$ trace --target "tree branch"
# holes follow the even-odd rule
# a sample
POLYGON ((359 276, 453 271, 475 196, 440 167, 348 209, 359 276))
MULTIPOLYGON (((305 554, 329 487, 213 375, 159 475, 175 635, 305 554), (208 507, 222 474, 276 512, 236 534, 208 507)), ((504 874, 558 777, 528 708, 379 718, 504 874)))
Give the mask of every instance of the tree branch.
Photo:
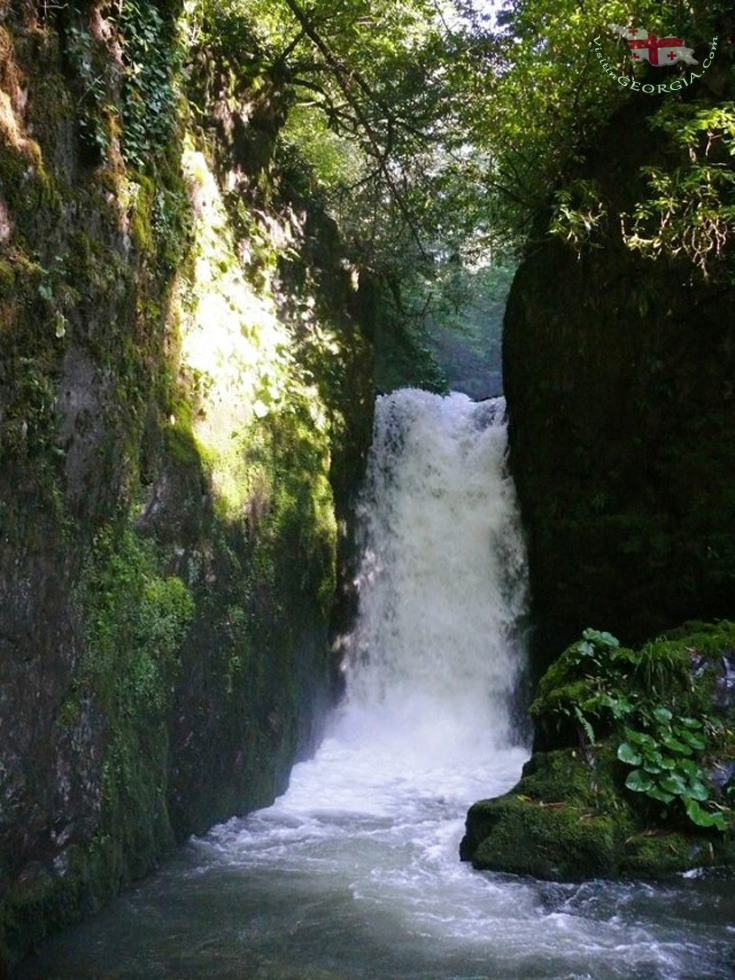
MULTIPOLYGON (((351 83, 355 82, 362 92, 386 114, 385 106, 376 98, 367 84, 355 70, 347 70, 340 62, 320 35, 296 0, 283 0, 289 8, 305 34, 313 43, 332 72, 339 87, 354 113, 368 139, 387 186, 397 205, 422 255, 427 257, 408 206, 396 184, 387 163, 386 152, 382 147, 379 138, 359 101, 354 97, 351 83)), ((390 121, 390 113, 386 115, 390 121)))

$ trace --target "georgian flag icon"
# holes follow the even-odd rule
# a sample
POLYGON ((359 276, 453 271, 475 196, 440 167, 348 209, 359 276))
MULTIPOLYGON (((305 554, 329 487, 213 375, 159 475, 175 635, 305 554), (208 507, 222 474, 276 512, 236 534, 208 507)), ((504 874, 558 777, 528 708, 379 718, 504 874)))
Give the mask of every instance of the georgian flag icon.
POLYGON ((645 61, 656 67, 675 64, 680 61, 694 65, 699 64, 693 57, 693 48, 686 48, 682 40, 674 37, 667 37, 660 39, 655 35, 642 29, 631 29, 618 25, 612 24, 608 27, 628 42, 631 52, 631 58, 634 63, 645 61))

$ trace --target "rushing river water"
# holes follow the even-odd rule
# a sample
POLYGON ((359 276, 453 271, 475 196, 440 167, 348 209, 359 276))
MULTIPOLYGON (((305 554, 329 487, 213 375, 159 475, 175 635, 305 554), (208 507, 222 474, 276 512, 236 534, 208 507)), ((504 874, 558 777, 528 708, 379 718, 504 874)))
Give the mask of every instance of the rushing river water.
POLYGON ((360 580, 360 618, 348 645, 347 693, 315 758, 295 767, 288 792, 269 808, 215 828, 203 839, 195 840, 159 875, 128 893, 97 917, 49 942, 42 955, 19 971, 19 980, 36 978, 330 980, 731 980, 735 977, 735 890, 728 881, 694 876, 655 886, 638 883, 552 884, 474 871, 457 860, 466 807, 477 798, 499 794, 512 786, 528 753, 520 705, 524 673, 522 626, 526 600, 525 563, 512 486, 504 471, 505 435, 501 403, 475 404, 461 394, 445 398, 407 390, 378 400, 374 446, 363 507, 364 557, 360 580))

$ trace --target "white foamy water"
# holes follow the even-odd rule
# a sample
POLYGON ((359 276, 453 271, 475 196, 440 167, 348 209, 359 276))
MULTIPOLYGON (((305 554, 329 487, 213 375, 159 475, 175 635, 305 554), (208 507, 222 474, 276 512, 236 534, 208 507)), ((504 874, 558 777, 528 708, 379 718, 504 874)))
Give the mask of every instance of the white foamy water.
POLYGON ((266 980, 731 980, 735 977, 735 895, 725 882, 689 879, 664 886, 605 882, 559 885, 473 871, 457 859, 466 810, 475 800, 505 792, 515 783, 528 752, 516 706, 524 669, 523 619, 527 600, 524 553, 513 488, 504 466, 506 439, 502 402, 475 404, 460 394, 445 398, 409 389, 378 399, 374 444, 362 509, 364 559, 359 577, 360 619, 347 645, 346 694, 315 757, 294 767, 288 792, 267 809, 223 825, 192 845, 175 864, 94 920, 50 945, 47 955, 20 976, 29 978, 111 975, 128 978, 252 978, 266 980))

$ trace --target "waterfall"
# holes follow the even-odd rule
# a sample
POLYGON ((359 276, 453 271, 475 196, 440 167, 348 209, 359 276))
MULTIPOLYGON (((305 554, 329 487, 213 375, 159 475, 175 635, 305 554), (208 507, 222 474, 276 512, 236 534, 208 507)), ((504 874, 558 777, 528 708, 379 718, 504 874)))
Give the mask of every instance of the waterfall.
POLYGON ((363 558, 358 580, 360 602, 357 626, 349 642, 346 669, 347 700, 341 718, 341 731, 357 725, 401 754, 417 750, 448 761, 482 745, 503 749, 519 738, 513 706, 525 663, 520 626, 527 598, 524 550, 513 486, 505 467, 506 435, 503 399, 475 403, 462 393, 441 397, 421 390, 405 389, 377 399, 373 444, 360 511, 363 558))
POLYGON ((522 624, 527 602, 525 555, 513 484, 507 473, 505 407, 502 398, 478 404, 459 392, 444 397, 420 390, 404 389, 377 399, 373 440, 359 512, 362 559, 358 576, 359 610, 354 632, 346 641, 345 700, 334 716, 315 759, 294 768, 288 793, 276 803, 276 809, 303 812, 318 804, 346 812, 415 814, 421 800, 430 808, 441 798, 448 812, 461 813, 475 798, 505 791, 516 778, 526 754, 518 695, 525 669, 522 624))

